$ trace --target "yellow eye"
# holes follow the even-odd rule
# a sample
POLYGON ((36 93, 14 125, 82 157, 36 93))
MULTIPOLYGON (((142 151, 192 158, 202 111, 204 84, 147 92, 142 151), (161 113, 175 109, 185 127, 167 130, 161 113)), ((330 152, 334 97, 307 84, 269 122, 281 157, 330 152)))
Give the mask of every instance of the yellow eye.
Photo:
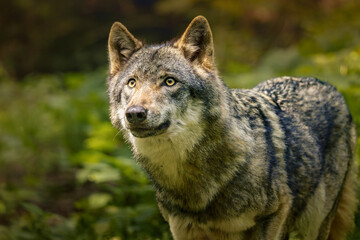
POLYGON ((166 78, 165 80, 165 84, 168 86, 172 86, 176 84, 176 82, 174 78, 168 77, 170 78, 166 78))
POLYGON ((130 88, 134 88, 136 85, 136 80, 135 79, 131 79, 128 81, 128 85, 130 88))

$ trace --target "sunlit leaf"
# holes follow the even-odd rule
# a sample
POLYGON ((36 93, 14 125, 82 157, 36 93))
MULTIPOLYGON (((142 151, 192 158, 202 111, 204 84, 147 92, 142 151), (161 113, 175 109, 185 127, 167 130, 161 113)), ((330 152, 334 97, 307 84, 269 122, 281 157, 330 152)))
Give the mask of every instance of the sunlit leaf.
POLYGON ((103 193, 95 193, 91 195, 90 195, 88 199, 89 208, 92 209, 96 209, 104 207, 110 200, 111 202, 112 197, 111 195, 103 193))

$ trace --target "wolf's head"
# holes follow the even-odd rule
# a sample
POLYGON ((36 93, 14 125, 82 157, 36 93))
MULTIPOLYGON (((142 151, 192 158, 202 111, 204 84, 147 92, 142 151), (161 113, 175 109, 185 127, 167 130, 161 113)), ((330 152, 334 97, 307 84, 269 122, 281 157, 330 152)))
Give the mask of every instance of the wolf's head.
POLYGON ((177 41, 156 45, 145 45, 134 37, 120 22, 113 23, 109 37, 108 47, 110 66, 110 76, 108 81, 111 113, 111 119, 114 126, 124 130, 127 137, 146 138, 157 136, 166 136, 174 134, 193 125, 198 125, 206 119, 212 119, 220 115, 220 107, 222 100, 221 93, 224 86, 222 82, 218 77, 214 60, 214 53, 212 36, 208 21, 200 15, 192 21, 182 36, 177 41))

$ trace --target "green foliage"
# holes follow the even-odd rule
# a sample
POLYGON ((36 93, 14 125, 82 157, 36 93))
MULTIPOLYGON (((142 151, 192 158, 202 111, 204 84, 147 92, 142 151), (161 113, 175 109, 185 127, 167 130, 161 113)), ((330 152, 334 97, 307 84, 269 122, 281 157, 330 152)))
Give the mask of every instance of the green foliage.
POLYGON ((0 235, 8 239, 125 239, 169 239, 168 229, 157 209, 153 190, 146 178, 133 159, 127 146, 121 139, 108 120, 108 106, 105 86, 106 78, 104 69, 88 74, 72 73, 59 75, 31 76, 21 85, 6 79, 0 85, 0 157, 0 235))

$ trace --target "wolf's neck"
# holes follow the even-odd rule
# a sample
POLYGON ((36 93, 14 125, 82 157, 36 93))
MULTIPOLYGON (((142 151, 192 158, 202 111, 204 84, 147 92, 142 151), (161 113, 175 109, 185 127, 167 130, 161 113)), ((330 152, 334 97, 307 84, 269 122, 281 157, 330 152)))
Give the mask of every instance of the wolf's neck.
POLYGON ((181 184, 184 176, 184 172, 186 172, 186 163, 189 157, 189 153, 194 151, 194 150, 203 137, 203 128, 198 124, 191 126, 187 126, 187 129, 177 130, 178 132, 173 133, 169 136, 157 136, 143 139, 139 138, 134 138, 130 141, 133 143, 133 149, 136 156, 145 169, 151 175, 157 180, 155 181, 164 182, 163 185, 169 188, 181 184))

